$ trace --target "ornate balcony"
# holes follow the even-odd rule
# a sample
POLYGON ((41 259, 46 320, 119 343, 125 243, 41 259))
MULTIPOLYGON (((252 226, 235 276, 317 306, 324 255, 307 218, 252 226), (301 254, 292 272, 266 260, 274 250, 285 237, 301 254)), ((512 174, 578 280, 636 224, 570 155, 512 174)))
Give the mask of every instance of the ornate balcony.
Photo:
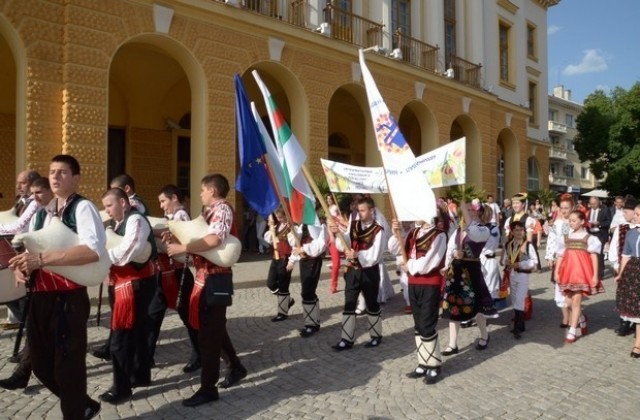
POLYGON ((336 5, 329 2, 324 10, 325 14, 325 22, 329 23, 330 27, 330 37, 341 40, 358 46, 364 48, 382 44, 382 38, 384 25, 377 23, 341 9, 336 5))
POLYGON ((568 181, 567 177, 556 174, 550 173, 549 176, 549 184, 554 185, 568 186, 568 181))
POLYGON ((407 35, 402 34, 401 30, 399 28, 393 35, 394 40, 393 45, 402 52, 401 60, 418 67, 435 72, 437 68, 437 56, 439 48, 431 45, 407 35))
POLYGON ((550 149, 549 157, 552 158, 563 160, 567 160, 567 153, 565 149, 564 148, 557 145, 553 145, 550 149))
POLYGON ((453 69, 453 79, 476 88, 481 88, 481 64, 475 64, 471 62, 454 55, 450 55, 448 62, 450 66, 449 68, 453 69))
POLYGON ((548 121, 548 128, 549 132, 554 132, 564 134, 568 133, 567 132, 567 126, 563 124, 553 121, 549 120, 551 121, 548 121))

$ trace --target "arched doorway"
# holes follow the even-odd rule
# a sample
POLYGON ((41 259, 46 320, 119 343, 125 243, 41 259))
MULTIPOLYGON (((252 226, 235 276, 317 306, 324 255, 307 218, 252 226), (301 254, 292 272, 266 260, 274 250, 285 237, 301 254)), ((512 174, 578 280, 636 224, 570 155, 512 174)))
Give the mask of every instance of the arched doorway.
MULTIPOLYGON (((187 194, 194 195, 194 185, 199 190, 197 182, 206 171, 202 164, 194 168, 194 156, 206 155, 206 145, 203 138, 194 152, 191 143, 191 111, 194 100, 192 94, 194 90, 182 62, 163 41, 149 38, 142 40, 135 40, 122 45, 115 54, 111 63, 109 75, 109 96, 107 182, 115 175, 124 172, 128 173, 135 179, 137 192, 147 201, 149 210, 157 215, 160 211, 156 203, 158 190, 165 184, 176 184, 187 194)), ((204 84, 204 78, 199 83, 204 84)))
POLYGON ((337 89, 332 96, 329 103, 328 118, 329 159, 333 156, 342 157, 341 162, 365 167, 367 160, 367 155, 365 138, 367 131, 373 130, 366 125, 369 124, 362 107, 364 91, 357 85, 346 85, 337 89))
MULTIPOLYGON (((474 185, 480 189, 484 188, 483 184, 482 167, 482 148, 480 135, 475 121, 467 115, 460 115, 451 123, 449 139, 452 141, 458 140, 462 137, 466 137, 466 175, 467 185, 474 185)), ((495 169, 491 167, 491 172, 495 169)))
POLYGON ((428 152, 438 147, 438 142, 437 125, 435 117, 429 108, 423 103, 415 99, 404 106, 399 116, 398 125, 406 140, 416 157, 428 152))

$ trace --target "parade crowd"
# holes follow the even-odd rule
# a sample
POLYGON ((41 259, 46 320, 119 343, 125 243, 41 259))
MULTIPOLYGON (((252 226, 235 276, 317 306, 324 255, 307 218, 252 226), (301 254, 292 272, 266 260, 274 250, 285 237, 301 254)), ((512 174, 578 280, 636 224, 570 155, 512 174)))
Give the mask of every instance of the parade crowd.
MULTIPOLYGON (((640 359, 640 205, 633 196, 616 197, 611 208, 593 196, 586 207, 571 194, 561 194, 547 209, 537 199, 529 206, 527 193, 518 193, 499 206, 493 199, 438 199, 435 219, 406 222, 387 220, 369 195, 354 194, 338 200, 331 194, 326 197, 329 212, 319 211, 317 224, 292 224, 285 208, 279 207, 258 230, 260 251, 273 253, 265 283, 274 298, 274 322, 289 322, 289 309, 296 303, 289 290, 294 268, 299 266, 303 315, 298 335, 311 341, 321 328, 321 304, 317 291, 325 253, 331 256, 330 293, 344 292, 341 331, 332 347, 335 352, 350 351, 356 344, 356 322, 366 322, 369 337, 364 346, 373 350, 384 344, 382 304, 394 294, 383 257, 386 252, 395 256, 407 314, 413 315, 416 368, 406 375, 432 385, 445 377, 443 358, 457 354, 460 329, 478 327, 477 352, 491 345, 487 324, 510 304, 514 311, 501 313, 511 319, 513 339, 519 340, 526 331, 526 320, 532 315, 529 275, 548 266, 555 293, 559 324, 567 346, 588 335, 588 317, 581 306, 585 297, 604 292, 605 260, 613 264, 618 322, 617 335, 637 334, 630 355, 640 359), (448 320, 448 338, 441 345, 437 325, 440 316, 448 320)), ((84 267, 106 257, 110 264, 107 292, 111 312, 110 333, 104 346, 93 351, 93 356, 112 362, 113 386, 99 397, 102 402, 116 405, 130 400, 135 388, 151 385, 156 345, 167 308, 178 311, 192 348, 183 370, 186 374, 200 370, 200 388, 181 404, 193 407, 219 400, 218 387, 230 388, 249 374, 239 358, 226 326, 226 312, 233 300, 233 269, 209 258, 207 252, 218 249, 232 236, 239 237, 233 208, 226 198, 231 186, 221 173, 202 177, 200 198, 205 226, 198 238, 182 244, 170 226, 153 224, 148 205, 135 192, 135 182, 128 174, 115 177, 101 199, 103 216, 92 202, 77 193, 81 177, 80 164, 70 155, 57 155, 51 161, 47 178, 28 170, 18 173, 14 222, 0 224, 0 236, 45 233, 59 221, 76 234, 75 246, 34 252, 18 250, 7 264, 17 282, 27 284, 28 296, 7 304, 10 315, 6 328, 26 319, 26 344, 13 375, 0 381, 0 387, 11 390, 26 388, 32 374, 59 399, 64 419, 90 419, 100 412, 100 403, 87 396, 87 324, 90 307, 86 284, 57 272, 56 267, 84 267), (108 236, 115 234, 121 238, 117 245, 108 245, 108 236), (220 381, 221 359, 227 372, 220 381)), ((158 189, 158 202, 166 220, 188 222, 190 218, 181 190, 172 184, 158 189)))

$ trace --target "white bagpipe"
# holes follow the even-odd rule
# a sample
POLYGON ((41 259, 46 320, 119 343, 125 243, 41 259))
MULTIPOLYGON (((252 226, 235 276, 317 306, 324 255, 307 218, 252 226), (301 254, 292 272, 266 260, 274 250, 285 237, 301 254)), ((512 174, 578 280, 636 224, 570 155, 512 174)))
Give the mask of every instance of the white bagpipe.
MULTIPOLYGON (((168 228, 169 220, 165 218, 161 218, 149 216, 147 218, 153 230, 154 229, 164 229, 168 228)), ((167 250, 166 244, 163 242, 161 238, 155 237, 156 246, 159 253, 166 254, 167 250)), ((181 263, 186 263, 187 259, 187 254, 179 254, 172 257, 170 257, 174 260, 181 263)))
POLYGON ((8 263, 10 259, 17 255, 16 251, 12 246, 8 237, 2 237, 0 240, 0 303, 6 303, 14 301, 26 296, 26 289, 24 284, 20 283, 16 285, 12 270, 8 269, 8 263))
MULTIPOLYGON (((22 243, 28 252, 34 253, 38 253, 50 251, 60 251, 65 250, 80 244, 78 235, 74 232, 61 221, 59 217, 53 217, 48 225, 40 230, 16 235, 13 240, 14 245, 22 243)), ((76 266, 45 266, 46 269, 67 278, 80 285, 85 286, 95 286, 100 284, 108 275, 111 264, 111 262, 106 252, 103 252, 98 261, 76 266)))
POLYGON ((0 212, 0 224, 7 224, 15 222, 19 218, 16 213, 14 208, 8 210, 0 212))
MULTIPOLYGON (((224 241, 218 246, 205 252, 198 252, 195 254, 200 255, 216 265, 223 267, 231 267, 238 261, 242 250, 242 245, 238 238, 232 235, 227 235, 224 241)), ((208 225, 203 216, 202 215, 190 221, 168 221, 168 226, 172 234, 183 244, 188 244, 197 241, 207 234, 208 225)))

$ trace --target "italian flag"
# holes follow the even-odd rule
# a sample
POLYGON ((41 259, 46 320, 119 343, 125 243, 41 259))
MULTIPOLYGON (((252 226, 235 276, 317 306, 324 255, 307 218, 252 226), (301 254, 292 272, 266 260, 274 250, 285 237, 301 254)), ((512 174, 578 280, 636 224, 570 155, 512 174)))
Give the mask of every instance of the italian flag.
POLYGON ((285 187, 285 193, 289 200, 290 213, 294 223, 312 225, 319 224, 315 209, 315 198, 304 176, 302 168, 306 159, 306 155, 274 101, 268 89, 259 76, 255 69, 252 73, 263 96, 271 124, 275 142, 277 146, 282 164, 285 187))

